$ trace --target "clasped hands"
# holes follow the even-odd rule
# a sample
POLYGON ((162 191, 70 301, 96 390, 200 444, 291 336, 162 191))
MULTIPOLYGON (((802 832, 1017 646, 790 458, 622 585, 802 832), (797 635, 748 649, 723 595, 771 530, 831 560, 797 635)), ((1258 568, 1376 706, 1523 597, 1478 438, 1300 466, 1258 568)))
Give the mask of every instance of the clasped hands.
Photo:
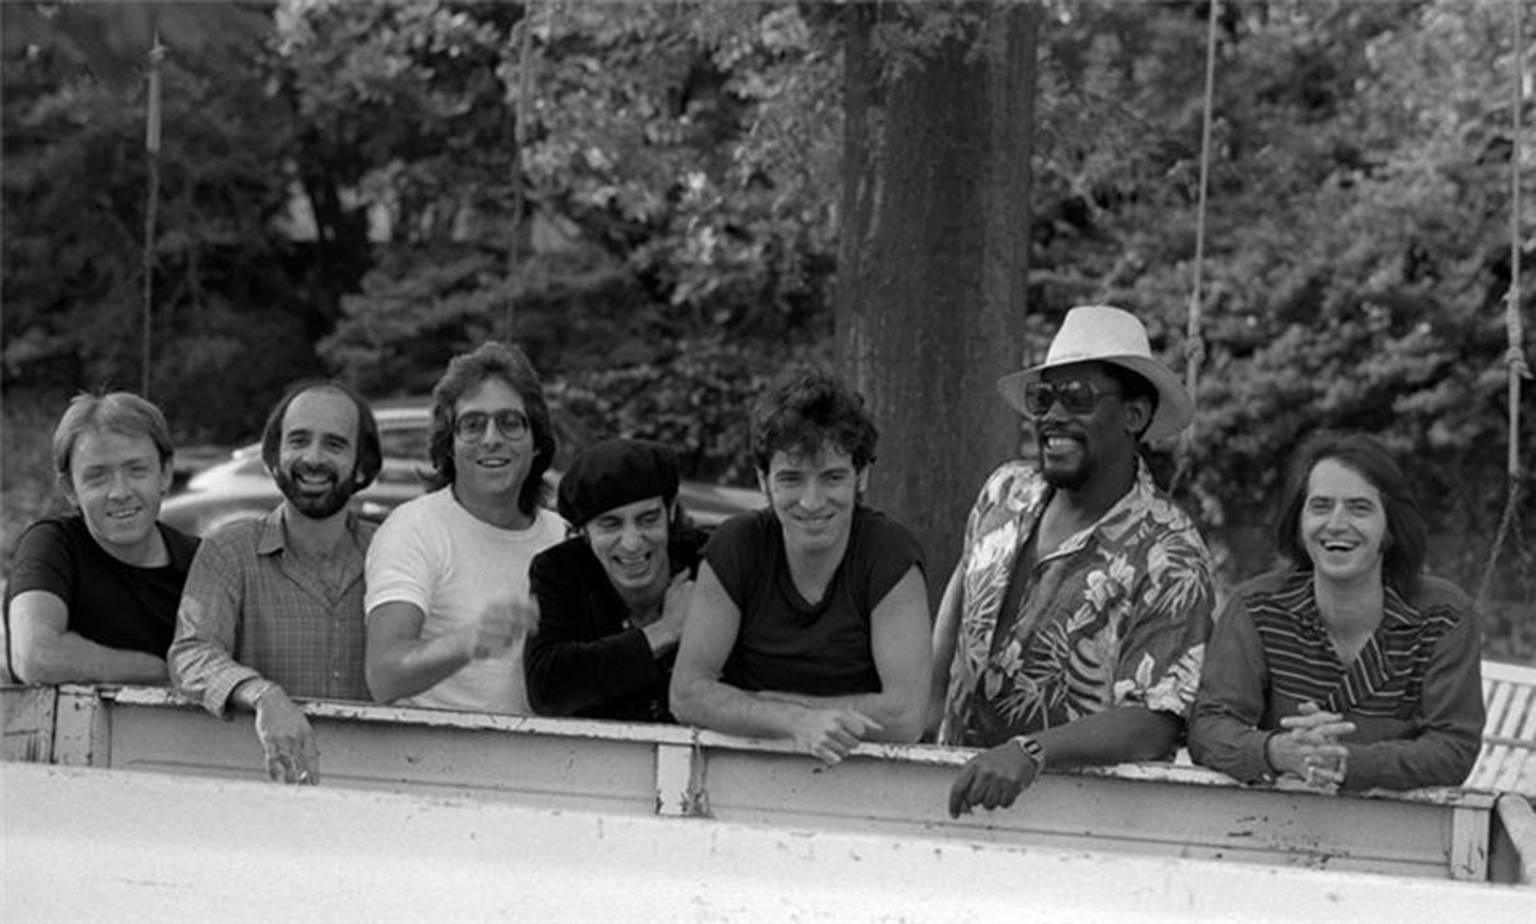
POLYGON ((1298 776, 1308 787, 1330 792, 1337 791, 1347 776, 1348 749, 1339 739, 1355 731, 1356 726, 1337 713, 1323 711, 1314 701, 1301 703, 1298 715, 1283 717, 1279 724, 1286 730, 1270 737, 1266 746, 1266 755, 1271 765, 1279 774, 1298 776))

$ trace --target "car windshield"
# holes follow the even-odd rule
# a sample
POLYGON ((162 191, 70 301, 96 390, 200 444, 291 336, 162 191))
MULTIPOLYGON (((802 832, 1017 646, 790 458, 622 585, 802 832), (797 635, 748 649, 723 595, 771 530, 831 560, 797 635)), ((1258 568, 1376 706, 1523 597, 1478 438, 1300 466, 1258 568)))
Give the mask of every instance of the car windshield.
POLYGON ((424 425, 386 427, 380 434, 383 454, 386 459, 406 459, 425 464, 428 460, 428 430, 424 425))

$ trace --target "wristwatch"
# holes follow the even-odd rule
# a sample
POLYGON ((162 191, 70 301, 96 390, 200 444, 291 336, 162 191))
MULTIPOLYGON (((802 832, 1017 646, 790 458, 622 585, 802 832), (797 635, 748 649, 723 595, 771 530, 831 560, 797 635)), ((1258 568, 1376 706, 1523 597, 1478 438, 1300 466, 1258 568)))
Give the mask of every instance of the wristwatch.
POLYGON ((253 691, 247 694, 247 701, 253 711, 257 710, 262 699, 278 687, 276 684, 263 678, 255 677, 239 685, 243 688, 246 682, 250 684, 253 691))
POLYGON ((1045 764, 1045 750, 1043 745, 1038 739, 1026 734, 1013 737, 1011 741, 1019 746, 1025 755, 1034 763, 1036 775, 1043 771, 1045 764))

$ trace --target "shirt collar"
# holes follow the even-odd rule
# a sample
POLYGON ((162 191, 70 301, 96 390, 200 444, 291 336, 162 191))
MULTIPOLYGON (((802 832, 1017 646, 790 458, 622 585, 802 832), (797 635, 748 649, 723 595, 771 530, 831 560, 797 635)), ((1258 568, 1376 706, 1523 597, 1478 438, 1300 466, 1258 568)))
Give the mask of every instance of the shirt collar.
MULTIPOLYGON (((1131 487, 1093 523, 1071 537, 1057 549, 1057 553, 1074 551, 1084 546, 1109 524, 1137 516, 1152 506, 1158 497, 1157 488, 1149 468, 1138 454, 1136 475, 1131 487)), ((1038 521, 1055 489, 1049 488, 1039 493, 1035 503, 1029 513, 1033 520, 1038 521)))
POLYGON ((283 520, 286 503, 280 503, 276 508, 264 515, 258 532, 256 550, 258 555, 271 555, 284 551, 286 546, 283 525, 283 520))
MULTIPOLYGON (((284 502, 262 517, 257 539, 256 552, 260 555, 270 555, 285 551, 286 545, 284 519, 288 514, 288 504, 284 502)), ((356 542, 359 536, 361 522, 354 511, 349 509, 346 514, 346 529, 356 542)))

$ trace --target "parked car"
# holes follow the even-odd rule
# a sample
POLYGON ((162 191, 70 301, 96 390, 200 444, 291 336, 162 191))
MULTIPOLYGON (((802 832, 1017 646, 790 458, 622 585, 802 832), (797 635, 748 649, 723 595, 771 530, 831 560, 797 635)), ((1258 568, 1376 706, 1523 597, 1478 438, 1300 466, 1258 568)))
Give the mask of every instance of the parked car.
MULTIPOLYGON (((234 450, 226 460, 202 469, 188 479, 183 489, 165 500, 160 517, 171 526, 202 536, 227 523, 264 515, 278 504, 282 495, 262 462, 259 442, 234 450)), ((363 517, 380 521, 395 507, 425 492, 423 473, 431 470, 427 452, 431 407, 425 404, 398 405, 386 403, 375 406, 383 453, 383 465, 375 483, 353 497, 350 505, 363 517)), ((761 492, 728 486, 685 480, 680 487, 679 500, 694 522, 703 527, 713 527, 733 515, 765 506, 761 492)), ((552 487, 558 483, 558 472, 545 475, 552 487)))

